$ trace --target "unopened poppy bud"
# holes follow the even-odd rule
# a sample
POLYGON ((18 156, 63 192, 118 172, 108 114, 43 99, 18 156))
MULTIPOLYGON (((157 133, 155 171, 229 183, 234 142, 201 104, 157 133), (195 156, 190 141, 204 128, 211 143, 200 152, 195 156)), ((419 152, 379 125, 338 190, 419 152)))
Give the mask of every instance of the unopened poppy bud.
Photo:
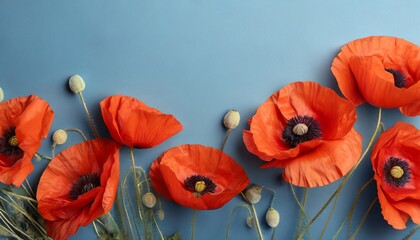
POLYGON ((233 109, 231 110, 229 110, 224 117, 224 126, 229 129, 233 129, 237 127, 239 124, 240 120, 240 116, 239 112, 233 109))
POLYGON ((156 203, 156 199, 155 195, 151 192, 149 192, 144 195, 143 194, 142 201, 143 205, 147 207, 148 208, 153 208, 155 205, 156 203))
POLYGON ((85 88, 85 83, 82 77, 78 75, 73 75, 69 80, 69 86, 72 92, 77 93, 78 93, 82 92, 85 88))
POLYGON ((261 197, 262 190, 261 186, 255 185, 253 185, 253 186, 247 189, 245 193, 245 198, 246 196, 247 201, 253 204, 258 203, 260 201, 261 197))
POLYGON ((1 103, 4 99, 4 93, 1 87, 0 90, 0 101, 1 103))
POLYGON ((249 228, 253 228, 254 226, 254 220, 252 216, 248 216, 246 220, 246 223, 249 228))
POLYGON ((277 227, 279 223, 280 219, 280 216, 278 211, 273 208, 271 208, 267 211, 266 216, 266 221, 269 226, 273 228, 277 227))
POLYGON ((53 139, 54 143, 58 144, 59 145, 64 144, 67 140, 67 134, 64 130, 60 129, 59 129, 55 131, 53 135, 53 139))
POLYGON ((163 209, 159 209, 158 211, 157 209, 157 215, 159 220, 162 221, 163 221, 165 216, 164 211, 163 209))

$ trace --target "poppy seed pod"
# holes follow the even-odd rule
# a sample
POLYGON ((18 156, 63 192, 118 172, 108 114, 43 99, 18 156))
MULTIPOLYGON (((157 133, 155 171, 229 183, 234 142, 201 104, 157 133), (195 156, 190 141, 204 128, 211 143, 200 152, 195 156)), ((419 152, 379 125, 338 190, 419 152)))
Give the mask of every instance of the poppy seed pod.
POLYGON ((151 192, 149 192, 144 195, 143 194, 142 201, 143 205, 147 207, 148 208, 153 208, 155 205, 156 203, 156 199, 155 195, 151 192))
POLYGON ((260 200, 261 199, 262 187, 257 185, 253 185, 253 186, 247 189, 245 193, 246 200, 251 203, 254 204, 258 203, 260 200))
POLYGON ((271 208, 267 211, 266 216, 266 221, 268 225, 272 228, 274 228, 278 226, 280 220, 280 216, 278 211, 273 208, 271 208))
POLYGON ((2 102, 4 98, 4 93, 1 87, 0 90, 0 102, 2 102))
POLYGON ((252 216, 248 216, 246 220, 246 223, 249 228, 253 228, 254 226, 254 220, 252 216))
POLYGON ((67 140, 67 134, 63 129, 59 129, 55 131, 53 135, 53 139, 54 143, 56 143, 58 145, 64 144, 67 140))
POLYGON ((158 211, 157 209, 157 216, 160 221, 163 221, 165 216, 164 211, 163 209, 159 209, 158 211))
POLYGON ((78 93, 82 92, 85 88, 85 83, 82 77, 78 75, 73 75, 69 80, 69 86, 72 92, 77 93, 78 93))
POLYGON ((224 117, 223 123, 224 121, 224 126, 229 129, 233 129, 237 127, 239 124, 240 120, 240 116, 239 112, 233 109, 231 110, 229 110, 224 117))

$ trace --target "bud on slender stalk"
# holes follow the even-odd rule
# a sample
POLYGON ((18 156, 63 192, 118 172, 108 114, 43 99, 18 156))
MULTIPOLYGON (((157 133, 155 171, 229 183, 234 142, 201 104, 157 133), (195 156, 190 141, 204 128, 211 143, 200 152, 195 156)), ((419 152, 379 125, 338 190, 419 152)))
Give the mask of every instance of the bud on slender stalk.
POLYGON ((82 92, 85 88, 85 83, 82 77, 78 75, 73 75, 69 80, 69 86, 72 92, 77 93, 78 93, 82 92))
POLYGON ((262 190, 261 186, 255 185, 253 185, 253 186, 247 189, 245 193, 246 200, 251 203, 254 204, 258 203, 260 201, 261 197, 262 190))
POLYGON ((1 103, 4 99, 4 93, 1 87, 0 88, 0 101, 1 103))
POLYGON ((233 109, 231 110, 229 110, 224 117, 224 126, 229 129, 233 129, 237 127, 239 124, 240 120, 240 116, 239 112, 233 109))
POLYGON ((165 216, 164 211, 163 209, 159 209, 158 211, 157 209, 157 215, 159 220, 162 221, 163 221, 165 216))
POLYGON ((59 129, 55 131, 53 135, 53 139, 54 143, 56 143, 58 145, 64 144, 67 140, 67 133, 63 130, 61 129, 59 129))
POLYGON ((246 223, 249 228, 253 228, 254 226, 254 220, 252 216, 248 216, 246 220, 246 223))
POLYGON ((274 228, 278 226, 280 220, 280 216, 278 211, 273 208, 271 208, 267 211, 266 216, 266 221, 268 225, 272 228, 274 228))
POLYGON ((156 203, 156 199, 155 195, 151 192, 149 192, 144 195, 143 194, 142 201, 143 205, 147 207, 148 208, 153 208, 155 205, 156 203))

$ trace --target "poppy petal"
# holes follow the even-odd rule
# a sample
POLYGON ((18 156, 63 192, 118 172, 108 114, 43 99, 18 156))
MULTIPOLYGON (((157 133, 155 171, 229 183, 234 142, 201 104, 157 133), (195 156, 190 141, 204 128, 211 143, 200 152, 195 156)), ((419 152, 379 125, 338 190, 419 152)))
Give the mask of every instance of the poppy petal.
POLYGON ((408 105, 420 97, 420 81, 409 88, 396 88, 393 75, 385 70, 386 68, 381 60, 377 57, 361 57, 355 56, 350 59, 349 65, 356 79, 359 90, 366 100, 366 101, 375 106, 387 108, 393 108, 408 105))
POLYGON ((158 145, 172 136, 181 131, 183 127, 174 116, 162 113, 156 109, 149 107, 141 101, 131 97, 120 95, 116 95, 104 99, 100 104, 103 117, 106 125, 109 130, 111 135, 116 141, 129 147, 144 148, 150 148, 158 145))
POLYGON ((409 215, 396 209, 387 199, 380 187, 378 185, 378 196, 379 202, 381 206, 382 212, 382 214, 384 218, 393 228, 398 229, 405 229, 406 227, 406 222, 408 221, 409 215))

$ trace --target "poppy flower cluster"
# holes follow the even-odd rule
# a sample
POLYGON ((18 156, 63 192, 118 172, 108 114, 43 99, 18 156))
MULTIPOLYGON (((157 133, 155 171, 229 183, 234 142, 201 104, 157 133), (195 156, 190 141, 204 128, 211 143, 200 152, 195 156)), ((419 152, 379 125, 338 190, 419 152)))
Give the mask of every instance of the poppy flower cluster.
POLYGON ((54 117, 54 113, 47 102, 34 95, 26 97, 22 97, 11 99, 5 102, 0 103, 0 182, 7 184, 12 184, 19 187, 27 177, 34 169, 31 161, 41 145, 42 139, 47 136, 54 117))
POLYGON ((356 163, 361 152, 361 136, 353 127, 357 117, 355 108, 351 102, 338 96, 335 92, 314 82, 294 82, 286 86, 271 96, 258 108, 256 114, 249 120, 250 130, 243 131, 243 139, 247 150, 267 162, 262 168, 271 167, 284 168, 283 179, 295 185, 305 187, 313 187, 326 185, 338 179, 347 173, 356 163))
POLYGON ((374 178, 377 184, 378 196, 384 219, 392 226, 397 229, 402 229, 406 228, 406 223, 410 217, 415 224, 420 224, 420 131, 410 124, 402 122, 398 122, 391 128, 386 131, 381 135, 372 151, 371 157, 374 173, 374 178))
POLYGON ((355 40, 342 47, 341 51, 333 61, 331 69, 338 83, 340 89, 346 98, 356 105, 366 102, 378 107, 387 108, 399 108, 402 113, 408 116, 415 116, 420 114, 420 47, 403 39, 394 37, 384 36, 373 36, 355 40))

